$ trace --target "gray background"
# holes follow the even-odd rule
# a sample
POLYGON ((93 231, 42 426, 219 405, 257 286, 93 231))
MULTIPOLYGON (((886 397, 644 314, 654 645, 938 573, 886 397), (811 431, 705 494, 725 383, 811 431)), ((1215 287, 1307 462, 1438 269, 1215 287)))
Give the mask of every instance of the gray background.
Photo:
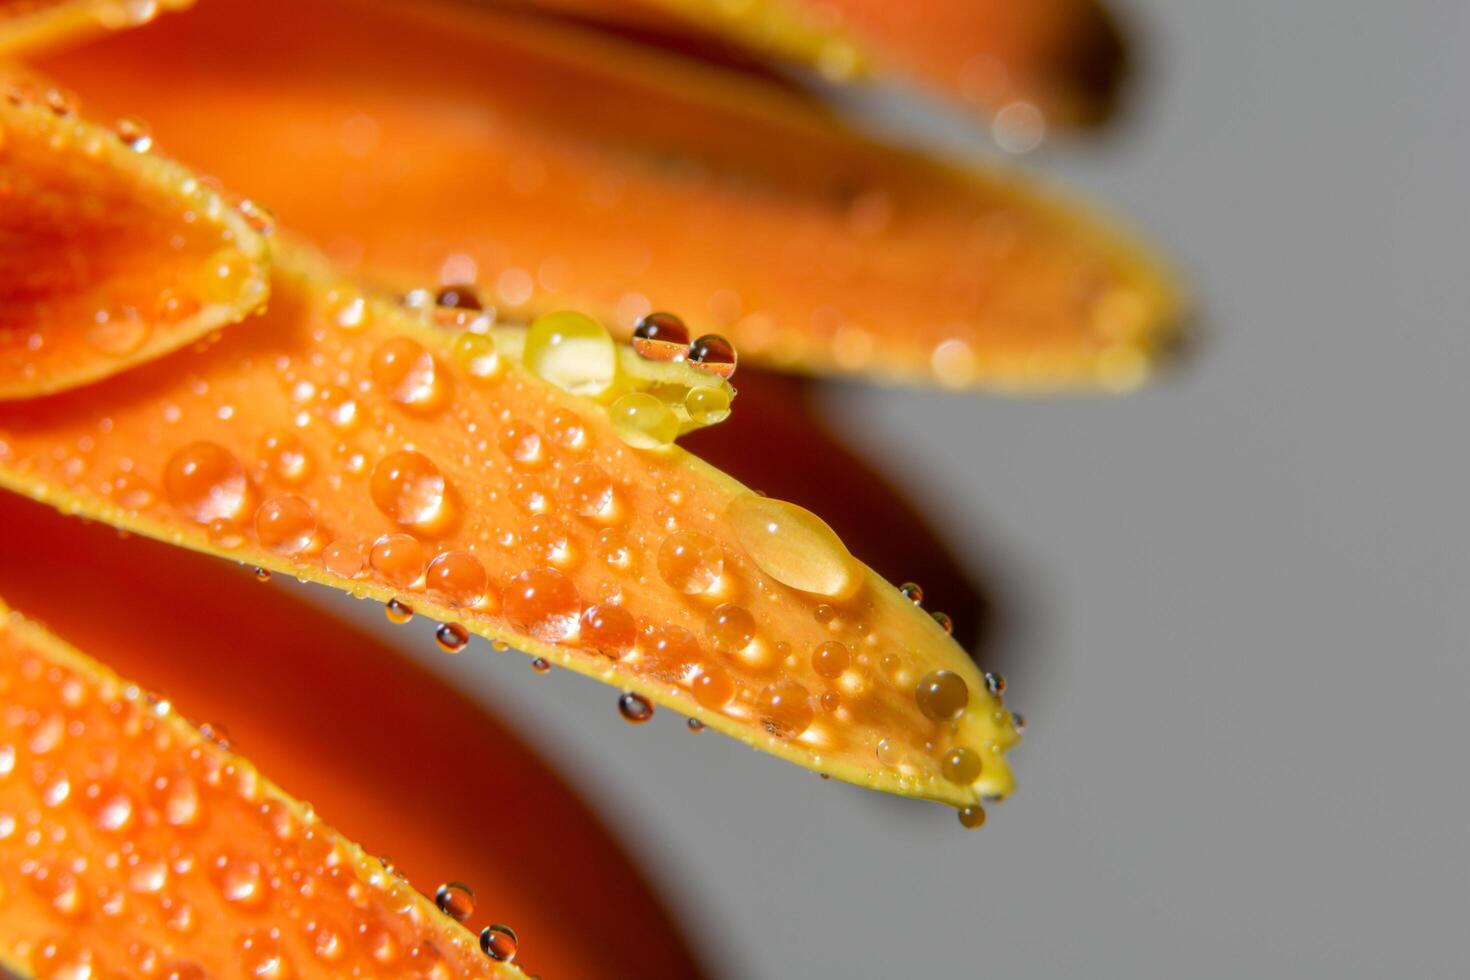
POLYGON ((1464 780, 1470 741, 1470 562, 1464 557, 1470 482, 1460 427, 1470 412, 1469 128, 1470 6, 1458 0, 1404 2, 1139 0, 1125 6, 1149 56, 1126 123, 1100 146, 1049 146, 1026 160, 1111 203, 1174 250, 1193 277, 1208 339, 1188 370, 1132 398, 1013 401, 837 385, 821 389, 822 411, 857 451, 903 484, 960 556, 985 555, 971 573, 997 587, 1007 624, 982 659, 999 658, 1031 727, 1016 757, 1022 787, 980 833, 963 834, 948 810, 842 787, 714 736, 691 737, 670 711, 637 729, 616 720, 613 691, 561 671, 539 678, 516 654, 446 657, 434 651, 427 622, 392 630, 376 609, 310 590, 474 690, 576 779, 650 870, 716 972, 724 976, 1271 977, 1470 976, 1470 793, 1464 780))

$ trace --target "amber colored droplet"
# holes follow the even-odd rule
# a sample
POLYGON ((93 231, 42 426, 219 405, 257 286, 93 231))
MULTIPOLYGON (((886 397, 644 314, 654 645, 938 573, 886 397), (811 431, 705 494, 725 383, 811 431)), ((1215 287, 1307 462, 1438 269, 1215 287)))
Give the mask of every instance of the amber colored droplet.
POLYGON ((715 649, 725 653, 735 653, 745 648, 755 636, 756 628, 753 616, 743 607, 733 604, 722 604, 712 609, 706 620, 705 631, 715 649))
POLYGON ((649 626, 645 631, 641 648, 644 659, 644 671, 653 678, 672 683, 682 682, 701 661, 698 641, 690 631, 677 626, 649 626))
POLYGON ((791 738, 801 734, 811 725, 814 715, 806 689, 793 680, 779 680, 762 690, 757 700, 757 713, 762 723, 770 733, 782 738, 791 738))
POLYGON ((814 650, 812 656, 812 668, 819 676, 829 679, 837 679, 850 665, 850 651, 844 643, 834 640, 820 643, 814 650))
POLYGON ((541 657, 536 657, 531 661, 531 665, 534 671, 539 674, 547 674, 551 669, 551 665, 549 661, 541 657))
POLYGON ((698 531, 686 530, 673 533, 661 544, 657 557, 657 566, 661 578, 676 591, 688 595, 702 594, 710 590, 718 580, 723 570, 723 551, 719 543, 708 535, 698 531))
POLYGON ((704 723, 698 719, 694 718, 688 718, 686 724, 686 726, 690 732, 697 733, 702 731, 706 727, 704 723))
POLYGON ((253 574, 258 581, 267 582, 271 580, 272 574, 270 570, 262 567, 254 567, 253 574))
POLYGON ((726 379, 732 377, 736 370, 738 355, 733 345, 720 335, 710 334, 699 337, 690 345, 687 360, 701 368, 726 379))
POLYGON ((635 693, 627 692, 620 696, 618 704, 619 711, 625 720, 634 724, 641 724, 648 721, 653 715, 654 711, 652 704, 645 698, 635 693))
POLYGON ((915 696, 919 708, 926 717, 936 720, 950 720, 956 718, 964 711, 969 701, 969 689, 963 678, 949 670, 939 669, 925 674, 916 685, 915 696))
POLYGON ((728 391, 720 387, 701 387, 690 388, 685 398, 685 408, 692 420, 703 425, 710 425, 718 423, 728 418, 731 412, 731 399, 728 391))
POLYGON ((435 304, 441 308, 480 311, 484 308, 474 286, 470 284, 457 283, 443 286, 435 296, 435 304))
POLYGON ((419 540, 408 534, 396 533, 382 536, 374 543, 370 555, 370 565, 388 584, 401 589, 411 588, 424 573, 427 556, 425 548, 419 540))
POLYGON ((324 566, 335 575, 350 579, 360 575, 367 563, 365 548, 358 542, 339 540, 331 543, 323 550, 322 559, 324 566))
POLYGON ((539 432, 532 426, 517 422, 512 422, 502 428, 499 437, 499 447, 515 466, 525 469, 536 469, 544 466, 547 461, 543 448, 543 441, 539 432))
POLYGON ((257 536, 262 547, 286 555, 295 555, 311 547, 317 528, 317 521, 310 505, 302 498, 292 495, 282 495, 267 499, 256 510, 254 521, 257 536))
POLYGON ((737 497, 727 506, 726 515, 741 546, 760 569, 782 584, 801 591, 836 598, 847 598, 857 591, 863 580, 862 566, 852 557, 834 531, 817 516, 795 504, 747 493, 737 497))
POLYGON ((456 921, 463 923, 473 915, 475 908, 473 892, 467 885, 459 882, 449 882, 440 885, 435 894, 435 902, 440 911, 456 921))
POLYGON ((968 829, 976 829, 982 826, 986 820, 986 811, 979 805, 970 805, 958 810, 958 819, 962 826, 968 829))
POLYGON ((410 621, 413 616, 413 610, 411 606, 395 597, 385 605, 385 616, 391 622, 397 625, 401 625, 410 621))
POLYGON ((209 257, 204 266, 202 288, 207 297, 216 302, 230 301, 239 289, 239 284, 249 276, 251 271, 251 262, 248 256, 237 248, 230 246, 218 250, 209 257))
POLYGON ((573 512, 579 516, 591 518, 605 517, 612 511, 615 491, 612 480, 605 471, 595 463, 587 461, 579 463, 570 470, 564 480, 568 502, 573 512))
POLYGON ((618 605, 604 603, 589 606, 581 617, 581 642, 586 646, 613 660, 621 660, 631 652, 636 642, 636 625, 633 617, 627 610, 618 605))
POLYGON ((609 409, 609 418, 614 431, 623 442, 635 448, 654 451, 669 448, 679 433, 679 420, 664 402, 647 392, 633 391, 621 395, 609 409))
POLYGON ((473 555, 463 551, 446 551, 434 557, 430 562, 425 573, 427 591, 451 607, 459 608, 473 605, 483 597, 488 586, 488 577, 483 565, 473 555))
POLYGON ((930 614, 934 621, 948 634, 952 634, 954 629, 953 620, 948 614, 940 611, 937 611, 930 614))
POLYGON ((504 611, 510 621, 538 640, 555 643, 565 641, 576 633, 581 609, 581 600, 575 586, 565 574, 550 568, 538 568, 521 572, 510 580, 504 593, 504 611))
POLYGON ((697 702, 706 708, 717 709, 728 703, 734 695, 735 683, 729 672, 717 664, 708 663, 701 666, 691 682, 692 692, 697 702))
POLYGON ((958 746, 947 751, 941 761, 941 771, 945 779, 960 785, 969 785, 979 778, 982 770, 982 762, 979 754, 966 747, 958 746))
POLYGON ((115 131, 119 139, 130 148, 140 153, 147 152, 153 146, 153 140, 148 125, 141 120, 131 117, 123 117, 116 122, 115 131))
POLYGON ((473 333, 463 333, 456 337, 451 348, 451 354, 455 361, 471 378, 482 382, 495 377, 501 371, 501 361, 494 342, 489 336, 473 333))
POLYGON ((388 399, 408 410, 419 413, 431 412, 441 406, 447 394, 447 385, 435 357, 419 343, 407 337, 396 337, 383 342, 373 353, 370 367, 374 382, 388 399))
POLYGON ((375 465, 370 478, 370 495, 376 506, 395 523, 432 533, 442 530, 450 519, 452 510, 447 483, 436 465, 423 454, 412 451, 399 451, 385 456, 375 465))
POLYGON ((631 344, 637 353, 646 359, 664 361, 683 359, 689 351, 690 339, 688 329, 678 316, 664 312, 652 312, 639 319, 635 327, 631 344))
POLYGON ((916 605, 921 605, 924 599, 924 594, 922 588, 917 583, 911 582, 906 582, 900 586, 900 592, 907 598, 916 605))
POLYGON ((203 525, 218 521, 234 524, 244 517, 248 494, 248 488, 243 467, 230 451, 214 443, 201 441, 192 443, 174 453, 166 465, 163 482, 166 494, 171 504, 190 520, 203 525))
POLYGON ((501 924, 491 924, 480 933, 480 944, 482 951, 492 959, 501 962, 513 962, 518 951, 518 939, 514 931, 508 926, 501 924))
POLYGON ((823 709, 829 712, 834 712, 841 706, 841 697, 834 691, 825 691, 821 696, 819 700, 823 709))
POLYGON ((435 636, 437 644, 445 651, 451 653, 457 653, 463 650, 469 641, 469 633, 465 627, 457 623, 444 623, 437 628, 435 636))
POLYGON ((263 435, 257 445, 257 453, 268 475, 289 485, 298 486, 306 481, 311 471, 311 461, 307 450, 301 439, 292 432, 284 430, 274 430, 263 435))
POLYGON ((1007 682, 1003 675, 993 672, 986 672, 984 678, 987 688, 990 693, 998 696, 1005 693, 1007 686, 1007 682))

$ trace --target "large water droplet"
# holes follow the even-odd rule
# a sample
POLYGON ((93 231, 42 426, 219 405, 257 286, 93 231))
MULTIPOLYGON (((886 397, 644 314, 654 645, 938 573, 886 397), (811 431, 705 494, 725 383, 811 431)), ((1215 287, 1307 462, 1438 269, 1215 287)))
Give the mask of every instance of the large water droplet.
POLYGON ((757 713, 762 723, 770 733, 781 738, 792 738, 804 732, 811 724, 814 714, 807 691, 800 684, 790 680, 779 680, 763 689, 757 699, 757 713))
POLYGON ((312 543, 317 527, 316 519, 311 507, 305 500, 293 495, 281 495, 266 500, 257 508, 254 519, 257 536, 262 547, 281 554, 294 555, 306 550, 312 543))
POLYGON ((836 679, 842 675, 850 664, 850 652, 847 646, 839 641, 824 641, 816 647, 812 655, 812 666, 815 673, 827 679, 836 679))
POLYGON ((437 467, 427 456, 413 451, 400 451, 385 456, 375 466, 370 477, 370 494, 376 506, 387 516, 398 524, 433 533, 441 532, 451 520, 452 512, 447 483, 437 467))
POLYGON ((674 533, 664 540, 657 555, 657 564, 660 576, 675 591, 690 595, 706 593, 715 585, 723 571, 723 550, 718 541, 703 532, 686 530, 674 533))
POLYGON ((537 376, 571 393, 596 397, 612 386, 617 374, 617 350, 608 331, 597 321, 580 313, 558 312, 537 317, 527 334, 523 356, 524 364, 537 376))
POLYGON ((458 608, 473 605, 483 597, 488 585, 488 578, 483 566, 471 553, 460 551, 447 551, 436 556, 429 564, 426 574, 426 587, 430 593, 452 607, 458 608))
POLYGON ((715 649, 725 653, 735 653, 745 648, 755 636, 756 628, 753 616, 742 606, 731 604, 722 604, 712 609, 706 620, 705 631, 715 649))
POLYGON ((940 669, 926 673, 919 681, 915 689, 915 698, 921 712, 927 717, 934 720, 952 720, 961 714, 969 702, 969 689, 963 678, 948 670, 940 669))
POLYGON ((243 467, 230 451, 213 442, 193 442, 174 453, 166 465, 164 476, 165 492, 171 504, 193 522, 204 524, 220 521, 234 524, 244 516, 248 495, 248 488, 243 467))
POLYGON ((581 607, 581 600, 575 586, 565 574, 550 568, 524 570, 509 581, 504 594, 504 611, 511 622, 538 640, 555 643, 565 641, 576 633, 581 607))
POLYGON ((435 895, 436 905, 442 912, 458 922, 464 923, 473 915, 475 907, 473 892, 468 886, 458 882, 449 882, 439 886, 435 895))
POLYGON ((501 962, 513 962, 518 951, 518 939, 514 931, 508 926, 501 924, 492 924, 484 929, 480 936, 480 944, 482 951, 492 959, 501 962))
POLYGON ((852 557, 834 531, 814 514, 794 504, 752 494, 744 494, 734 499, 727 508, 726 515, 741 545, 759 568, 782 584, 806 592, 836 598, 847 598, 857 591, 863 581, 862 566, 852 557))
POLYGON ((732 377, 735 372, 737 364, 737 353, 733 345, 727 340, 719 335, 709 334, 700 337, 691 344, 687 358, 690 363, 726 379, 732 377))
POLYGON ((434 356, 419 343, 407 337, 397 337, 388 340, 379 346, 372 356, 371 371, 375 383, 389 400, 413 412, 424 413, 434 411, 442 405, 447 395, 447 384, 434 356))
POLYGON ((652 312, 639 319, 633 334, 632 345, 637 353, 646 359, 665 361, 682 359, 688 354, 690 340, 687 328, 681 319, 674 314, 662 312, 652 312))
POLYGON ((427 553, 422 543, 411 535, 400 533, 383 535, 373 545, 370 556, 371 567, 389 584, 400 589, 410 589, 424 573, 427 553))
POLYGON ((614 431, 625 443, 638 449, 657 450, 666 448, 673 443, 679 432, 679 421, 665 403, 656 397, 645 392, 635 391, 620 396, 609 409, 609 416, 614 431))
POLYGON ((623 659, 631 652, 636 642, 636 624, 631 614, 619 605, 603 603, 589 606, 582 615, 580 640, 583 644, 613 660, 623 659))

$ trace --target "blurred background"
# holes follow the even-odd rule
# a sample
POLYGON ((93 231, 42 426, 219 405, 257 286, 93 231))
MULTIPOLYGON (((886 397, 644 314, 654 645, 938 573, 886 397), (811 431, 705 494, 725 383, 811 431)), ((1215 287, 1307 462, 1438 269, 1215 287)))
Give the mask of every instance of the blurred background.
MULTIPOLYGON (((1470 201, 1470 131, 1461 97, 1469 88, 1470 5, 1119 0, 1141 61, 1124 116, 1100 139, 1053 139, 1021 160, 1109 203, 1174 252, 1197 292, 1202 340, 1182 371, 1132 397, 1013 400, 825 383, 804 389, 805 421, 768 437, 779 452, 822 430, 835 435, 852 486, 931 529, 935 548, 930 566, 882 570, 968 604, 952 609, 983 665, 1004 671, 1029 728, 1015 759, 1022 786, 979 833, 962 833, 949 809, 867 793, 759 755, 713 734, 692 735, 671 711, 636 729, 618 721, 613 690, 560 671, 540 677, 520 655, 494 654, 478 639, 468 655, 447 658, 433 646, 431 622, 390 627, 378 606, 282 584, 369 628, 477 696, 566 772, 645 867, 716 977, 986 975, 1017 977, 1466 976, 1470 846, 1462 752, 1470 745, 1469 564, 1465 556, 1470 468, 1453 442, 1454 419, 1469 417, 1470 201)), ((964 154, 1000 152, 946 120, 868 103, 884 128, 964 154)), ((787 471, 782 493, 822 510, 813 469, 787 471)), ((738 476, 761 482, 732 456, 720 460, 738 476)))

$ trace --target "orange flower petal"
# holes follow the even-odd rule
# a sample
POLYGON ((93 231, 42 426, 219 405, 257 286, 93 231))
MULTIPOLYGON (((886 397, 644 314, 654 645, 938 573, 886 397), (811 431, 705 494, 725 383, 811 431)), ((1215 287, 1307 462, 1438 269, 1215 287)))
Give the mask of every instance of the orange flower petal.
POLYGON ((102 378, 175 349, 243 317, 266 299, 265 245, 234 209, 182 167, 135 149, 126 138, 144 139, 125 127, 121 135, 76 121, 72 104, 55 91, 15 81, 9 98, 0 105, 0 336, 0 401, 62 390, 102 378))
MULTIPOLYGON (((1010 774, 1002 753, 1018 736, 997 695, 941 626, 856 560, 814 514, 759 496, 669 444, 679 426, 668 404, 690 390, 727 392, 719 378, 684 362, 662 364, 665 374, 639 378, 617 369, 595 396, 570 394, 525 367, 553 348, 544 323, 525 333, 450 333, 400 308, 364 297, 306 251, 277 241, 270 309, 249 324, 80 390, 0 406, 0 484, 123 528, 388 601, 405 604, 635 693, 625 707, 630 718, 661 702, 773 754, 866 786, 965 805, 1010 791, 1010 774), (956 748, 984 761, 983 771, 946 779, 944 760, 956 748)), ((604 347, 576 332, 589 320, 548 320, 579 354, 574 365, 601 364, 604 347)), ((552 357, 539 370, 583 389, 586 378, 552 357)), ((457 650, 465 634, 447 626, 442 642, 457 650)))
MULTIPOLYGON (((321 817, 374 854, 385 855, 422 893, 432 896, 440 883, 461 881, 473 890, 475 913, 466 924, 476 931, 497 920, 513 926, 523 945, 516 962, 529 972, 558 977, 621 976, 634 961, 645 977, 687 977, 700 973, 687 945, 643 879, 588 806, 500 722, 375 639, 306 605, 286 590, 256 584, 248 570, 69 518, 10 494, 0 494, 0 525, 8 530, 0 558, 0 595, 145 688, 162 693, 185 718, 206 719, 288 792, 308 799, 321 817), (78 596, 86 596, 85 615, 78 615, 78 596)), ((14 864, 0 858, 0 881, 8 894, 23 886, 14 864)), ((215 832, 207 823, 181 836, 186 843, 215 832)), ((118 748, 140 753, 148 747, 133 740, 118 748)), ((72 796, 84 800, 87 787, 78 781, 72 796)), ((0 744, 11 741, 0 720, 0 744)), ((353 934, 341 937, 345 948, 354 947, 353 934)))
POLYGON ((315 968, 343 975, 356 968, 383 977, 423 977, 437 967, 452 976, 521 976, 519 970, 481 954, 474 936, 371 857, 266 780, 248 763, 97 663, 0 604, 0 686, 5 692, 5 721, 0 723, 0 870, 6 890, 4 916, 0 916, 0 960, 35 976, 150 974, 161 968, 178 974, 283 976, 315 968))
POLYGON ((922 81, 950 98, 992 112, 1018 101, 1030 103, 1056 124, 1094 123, 1110 111, 1125 69, 1126 49, 1107 8, 1095 0, 907 0, 749 0, 735 4, 706 0, 528 0, 532 5, 572 12, 579 16, 665 32, 681 27, 724 36, 759 51, 809 65, 836 81, 888 70, 922 81))
POLYGON ((700 332, 724 333, 751 361, 805 371, 1013 389, 1136 385, 1178 332, 1179 299, 1155 260, 1106 223, 1006 175, 945 167, 857 136, 812 102, 763 81, 589 35, 473 10, 373 3, 218 0, 43 64, 108 112, 139 112, 174 153, 272 206, 286 225, 309 234, 332 254, 408 286, 477 277, 500 309, 524 316, 571 305, 630 330, 638 313, 673 309, 700 332), (296 25, 289 32, 254 28, 282 17, 296 25))
POLYGON ((188 7, 194 0, 0 0, 0 55, 32 51, 80 39, 99 32, 137 26, 151 21, 159 12, 188 7))

